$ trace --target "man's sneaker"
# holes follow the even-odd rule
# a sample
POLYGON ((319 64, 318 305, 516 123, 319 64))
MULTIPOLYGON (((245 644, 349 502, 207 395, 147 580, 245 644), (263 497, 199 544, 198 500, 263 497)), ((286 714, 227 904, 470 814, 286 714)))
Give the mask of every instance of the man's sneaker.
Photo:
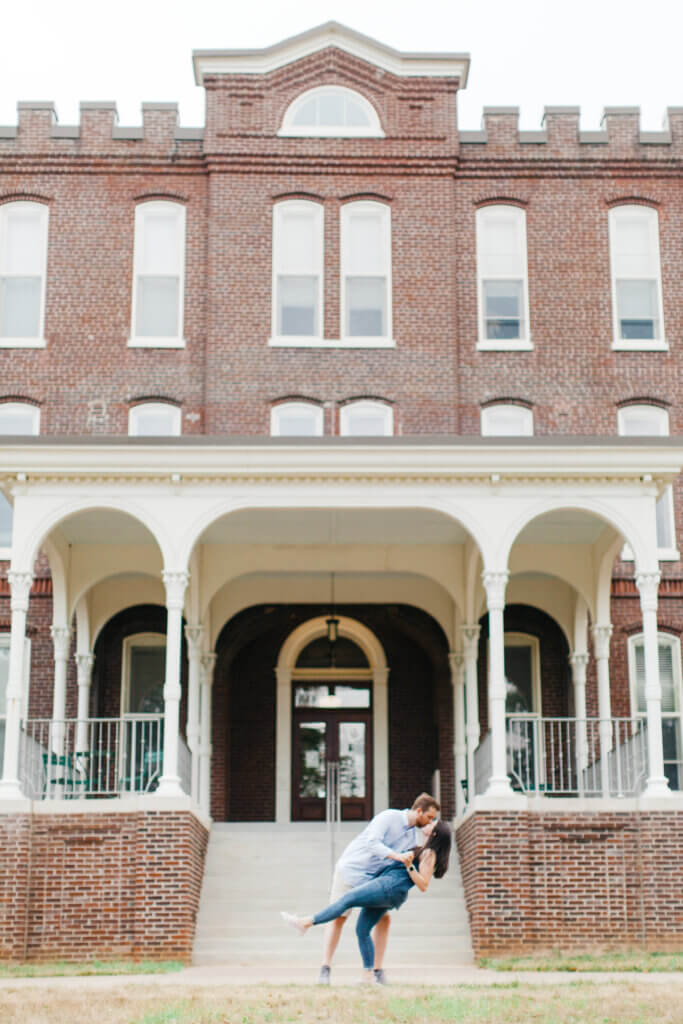
POLYGON ((374 984, 379 985, 388 985, 386 975, 383 969, 374 969, 373 974, 373 978, 374 984))
POLYGON ((320 971, 317 983, 319 985, 331 985, 331 968, 327 965, 323 965, 320 969, 320 971))
POLYGON ((301 935, 305 934, 306 929, 303 925, 298 917, 287 912, 282 911, 281 914, 282 919, 291 927, 297 931, 301 935))

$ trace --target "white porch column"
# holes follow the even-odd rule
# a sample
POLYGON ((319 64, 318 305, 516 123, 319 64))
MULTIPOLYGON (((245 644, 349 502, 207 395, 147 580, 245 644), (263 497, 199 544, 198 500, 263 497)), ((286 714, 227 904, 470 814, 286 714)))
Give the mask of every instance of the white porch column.
POLYGON ((211 796, 212 716, 212 694, 216 654, 202 654, 200 663, 201 669, 200 723, 199 758, 200 763, 199 776, 199 800, 200 806, 204 813, 210 816, 211 796))
POLYGON ((467 750, 465 728, 465 687, 464 674, 465 660, 463 655, 459 652, 449 652, 449 659, 453 694, 454 738, 455 796, 455 809, 456 819, 463 816, 465 805, 465 800, 463 786, 467 768, 466 761, 467 750))
POLYGON ((507 772, 506 733, 505 706, 506 702, 506 685, 504 655, 504 623, 505 591, 509 573, 505 571, 485 571, 482 575, 484 586, 486 591, 489 620, 489 646, 490 654, 489 677, 489 696, 491 739, 491 774, 486 792, 486 796, 504 796, 513 795, 507 772))
MULTIPOLYGON (((373 724, 373 746, 374 754, 373 773, 374 777, 373 798, 374 814, 389 806, 389 773, 388 750, 388 687, 389 667, 376 666, 373 670, 373 703, 374 707, 373 724)), ((289 728, 291 736, 291 720, 289 728)))
POLYGON ((276 667, 276 822, 287 822, 291 821, 291 731, 292 727, 291 704, 291 670, 287 664, 276 667))
POLYGON ((185 635, 188 647, 188 660, 189 664, 188 679, 188 695, 186 735, 191 757, 191 797, 194 802, 198 804, 199 796, 199 773, 200 699, 201 651, 203 635, 203 628, 199 625, 185 625, 185 635))
POLYGON ((594 625, 592 629, 597 676, 600 753, 601 787, 603 796, 608 797, 610 793, 609 766, 609 760, 608 755, 612 748, 613 744, 611 716, 611 703, 609 669, 610 641, 613 629, 611 623, 594 625))
POLYGON ((75 751, 80 753, 85 752, 89 749, 89 734, 88 725, 92 672, 94 664, 94 654, 90 652, 74 654, 77 670, 78 701, 77 720, 77 731, 75 751))
POLYGON ((586 676, 589 657, 586 652, 575 652, 570 656, 569 661, 571 666, 574 696, 574 713, 576 721, 576 756, 577 786, 579 793, 583 794, 584 784, 584 772, 588 764, 587 747, 586 702, 586 676))
POLYGON ((661 706, 661 689, 657 632, 657 613, 658 587, 661 577, 658 571, 636 573, 636 584, 639 590, 642 614, 644 643, 645 678, 645 695, 647 711, 647 732, 649 771, 645 796, 666 796, 670 794, 668 780, 664 774, 661 706))
POLYGON ((181 696, 180 668, 181 654, 181 630, 184 596, 190 575, 185 571, 164 570, 162 574, 166 592, 167 621, 166 644, 166 666, 164 690, 164 736, 163 771, 156 794, 162 796, 176 796, 183 795, 178 771, 179 723, 179 708, 181 696))
POLYGON ((71 630, 68 625, 53 625, 50 630, 53 643, 54 661, 54 674, 52 724, 52 749, 57 756, 63 755, 64 750, 66 707, 66 689, 67 667, 71 636, 71 630))
POLYGON ((479 704, 478 697, 478 654, 480 630, 480 625, 463 625, 461 632, 464 661, 464 668, 466 695, 466 735, 467 757, 467 800, 470 804, 475 794, 475 752, 479 744, 480 738, 479 704))
POLYGON ((0 782, 0 798, 5 799, 23 799, 19 778, 20 733, 23 690, 26 617, 29 603, 29 595, 33 577, 31 572, 16 572, 9 570, 8 575, 11 596, 10 601, 11 621, 10 647, 6 699, 5 740, 3 768, 3 776, 0 782))

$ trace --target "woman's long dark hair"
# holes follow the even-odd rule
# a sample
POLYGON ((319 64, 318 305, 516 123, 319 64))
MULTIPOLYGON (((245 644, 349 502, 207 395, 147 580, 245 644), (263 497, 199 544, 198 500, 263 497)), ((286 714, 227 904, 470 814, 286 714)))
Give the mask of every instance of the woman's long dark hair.
POLYGON ((425 844, 415 849, 415 863, 419 865, 420 858, 426 850, 433 850, 436 859, 433 877, 442 878, 447 871, 452 842, 452 836, 450 826, 442 820, 438 820, 432 833, 425 844))

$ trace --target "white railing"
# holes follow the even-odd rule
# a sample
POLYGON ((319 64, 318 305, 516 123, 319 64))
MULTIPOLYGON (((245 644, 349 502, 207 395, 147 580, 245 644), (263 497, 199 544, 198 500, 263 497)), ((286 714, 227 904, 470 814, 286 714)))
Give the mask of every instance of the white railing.
MULTIPOLYGON (((22 723, 20 751, 20 782, 25 795, 34 800, 46 799, 110 797, 153 792, 157 787, 163 764, 163 715, 138 715, 119 718, 94 718, 83 720, 30 719, 22 723)), ((180 776, 188 793, 189 771, 183 766, 180 776)))
POLYGON ((646 723, 639 719, 616 718, 607 719, 545 718, 512 714, 507 719, 507 768, 513 788, 526 793, 595 797, 600 796, 624 797, 637 795, 643 790, 647 774, 647 744, 646 723))

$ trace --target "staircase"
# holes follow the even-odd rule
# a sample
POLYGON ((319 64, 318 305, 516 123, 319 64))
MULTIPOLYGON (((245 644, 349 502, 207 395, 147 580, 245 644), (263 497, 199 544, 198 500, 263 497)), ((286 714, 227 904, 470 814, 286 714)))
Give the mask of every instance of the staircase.
MULTIPOLYGON (((193 962, 197 965, 300 967, 316 968, 321 960, 323 927, 314 928, 301 938, 281 921, 280 910, 310 914, 327 905, 331 866, 330 837, 323 823, 214 823, 211 828, 197 923, 193 962)), ((425 895, 414 888, 400 911, 394 913, 385 965, 390 971, 403 965, 415 968, 453 967, 474 962, 457 854, 454 848, 448 873, 442 880, 433 880, 425 895)), ((336 967, 359 967, 360 959, 355 939, 355 913, 345 926, 334 962, 336 967)), ((361 828, 358 823, 342 823, 335 842, 337 855, 361 828)))

